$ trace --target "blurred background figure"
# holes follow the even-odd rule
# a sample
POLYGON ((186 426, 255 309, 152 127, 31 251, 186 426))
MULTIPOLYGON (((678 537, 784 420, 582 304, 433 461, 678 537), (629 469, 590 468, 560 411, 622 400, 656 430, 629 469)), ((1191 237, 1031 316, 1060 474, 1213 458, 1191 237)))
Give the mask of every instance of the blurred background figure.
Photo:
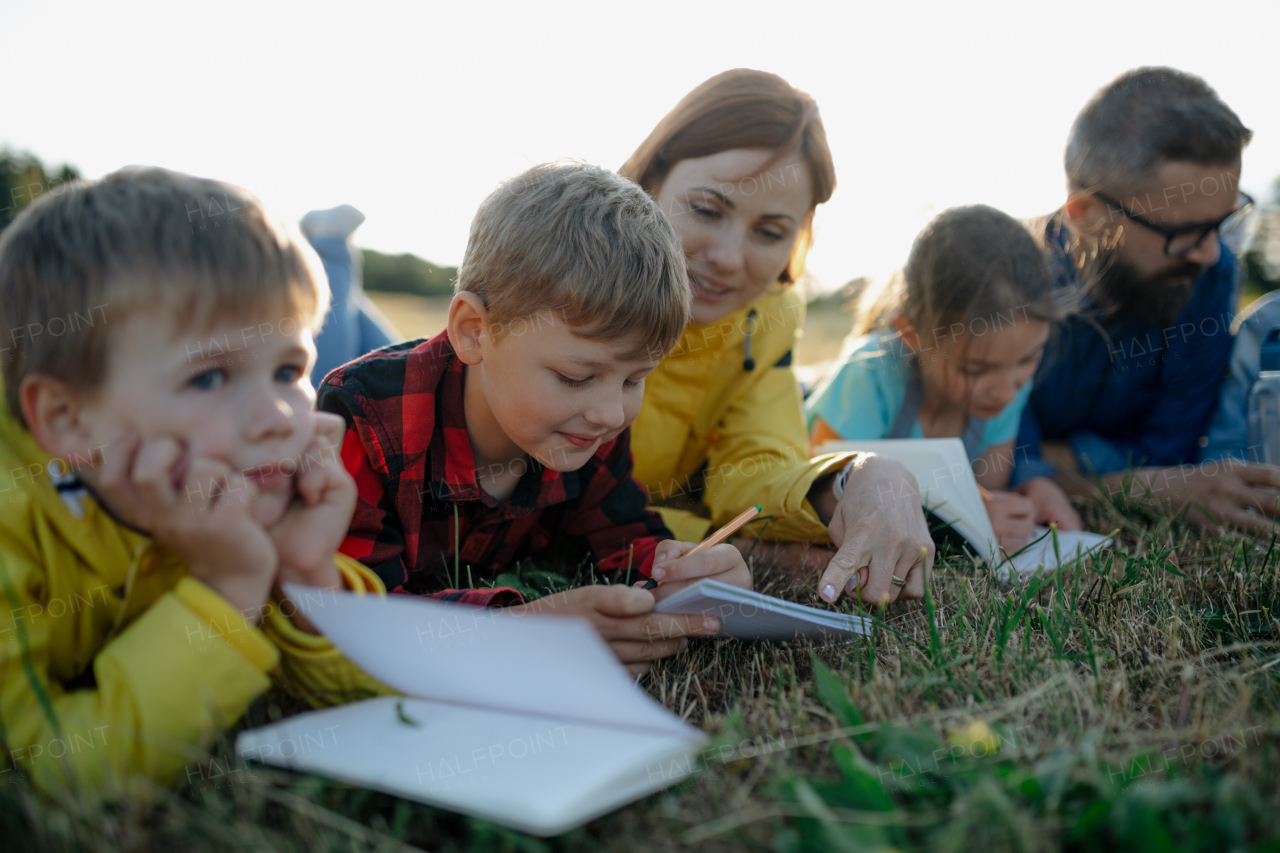
POLYGON ((395 328, 364 293, 362 283, 362 261, 360 251, 354 246, 353 235, 366 217, 353 206, 344 204, 329 209, 312 211, 301 217, 300 228, 322 260, 331 291, 330 311, 316 340, 317 360, 311 375, 313 386, 318 386, 326 374, 340 365, 370 351, 403 340, 395 328))

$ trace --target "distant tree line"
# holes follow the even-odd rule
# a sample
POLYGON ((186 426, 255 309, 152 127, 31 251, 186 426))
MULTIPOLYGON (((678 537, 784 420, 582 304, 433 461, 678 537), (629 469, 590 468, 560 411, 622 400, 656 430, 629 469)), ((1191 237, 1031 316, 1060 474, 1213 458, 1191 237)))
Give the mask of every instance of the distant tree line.
POLYGON ((64 164, 58 169, 46 169, 38 159, 28 154, 22 154, 0 149, 0 230, 6 227, 20 211, 46 192, 58 192, 66 183, 80 179, 80 175, 73 167, 64 164))
POLYGON ((363 285, 366 290, 398 292, 429 296, 451 296, 453 291, 452 284, 457 272, 457 267, 442 267, 411 254, 388 255, 364 248, 363 253, 363 285))

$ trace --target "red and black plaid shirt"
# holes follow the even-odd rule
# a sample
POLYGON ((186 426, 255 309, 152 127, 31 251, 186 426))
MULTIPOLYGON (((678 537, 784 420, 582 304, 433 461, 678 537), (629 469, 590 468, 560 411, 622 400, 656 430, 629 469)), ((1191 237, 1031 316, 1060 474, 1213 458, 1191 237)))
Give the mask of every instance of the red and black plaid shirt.
POLYGON ((469 603, 503 605, 521 601, 511 588, 448 590, 448 575, 455 572, 455 555, 463 580, 491 580, 526 556, 563 557, 576 562, 588 556, 604 571, 631 567, 648 576, 657 542, 672 537, 657 513, 646 509, 647 492, 633 477, 628 429, 600 448, 579 470, 561 473, 530 461, 511 498, 500 506, 479 484, 463 409, 464 366, 454 352, 445 331, 432 338, 403 343, 374 351, 329 373, 319 388, 318 408, 341 415, 348 425, 341 452, 346 469, 355 477, 359 498, 348 534, 340 550, 377 572, 390 592, 404 592, 469 603))

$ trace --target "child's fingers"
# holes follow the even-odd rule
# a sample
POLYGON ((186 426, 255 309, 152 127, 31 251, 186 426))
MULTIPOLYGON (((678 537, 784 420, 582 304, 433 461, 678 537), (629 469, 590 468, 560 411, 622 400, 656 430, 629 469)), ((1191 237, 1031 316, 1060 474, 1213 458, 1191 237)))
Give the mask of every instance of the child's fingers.
POLYGON ((1015 500, 1011 502, 1010 510, 1010 514, 1022 518, 1026 518, 1030 519, 1034 517, 1035 509, 1035 505, 1033 501, 1026 497, 1019 495, 1014 495, 1015 500))
POLYGON ((687 646, 687 639, 674 639, 666 641, 654 642, 618 641, 610 643, 610 648, 624 664, 643 663, 674 655, 687 646))
POLYGON ((659 542, 655 549, 654 556, 654 565, 665 563, 679 558, 697 546, 693 543, 674 540, 664 540, 659 542))
MULTIPOLYGON (((198 509, 206 509, 215 507, 221 502, 221 498, 232 489, 233 485, 230 481, 231 470, 225 464, 208 458, 198 457, 191 461, 181 485, 186 501, 192 504, 198 509)), ((240 481, 248 486, 248 481, 241 477, 240 481)))
POLYGON ((1002 492, 994 494, 990 506, 990 514, 1013 518, 1030 517, 1035 514, 1035 503, 1029 498, 1012 492, 1002 492))
POLYGON ((740 565, 744 565, 741 554, 733 545, 723 543, 697 553, 663 561, 656 557, 651 572, 651 578, 665 583, 689 580, 721 574, 731 570, 740 565))
POLYGON ((125 519, 144 529, 148 522, 135 514, 144 510, 138 499, 137 488, 133 483, 133 467, 136 463, 142 440, 137 433, 128 432, 116 439, 102 456, 102 469, 97 480, 97 487, 115 506, 115 511, 124 514, 125 519))
POLYGON ((1066 531, 1079 531, 1084 529, 1082 519, 1069 504, 1061 511, 1056 513, 1055 523, 1057 523, 1059 530, 1066 531))
POLYGON ((336 455, 337 449, 341 444, 346 430, 345 420, 340 416, 329 412, 315 411, 312 415, 314 427, 314 441, 322 452, 331 455, 336 455))
POLYGON ((182 453, 182 446, 175 440, 167 436, 142 443, 137 452, 132 469, 132 482, 144 499, 156 505, 163 506, 171 504, 175 496, 175 486, 173 470, 182 453))
POLYGON ((103 456, 103 460, 99 478, 99 485, 123 484, 131 479, 131 473, 140 444, 140 438, 137 433, 130 431, 123 434, 110 444, 103 456))
MULTIPOLYGON (((649 591, 619 584, 604 586, 588 586, 569 591, 576 596, 585 596, 589 602, 591 609, 604 616, 616 619, 626 619, 651 612, 656 602, 653 595, 649 591)), ((549 595, 543 602, 556 598, 549 595)))
POLYGON ((315 506, 323 500, 327 491, 335 482, 332 476, 332 466, 321 464, 309 465, 295 477, 295 488, 306 506, 315 506))
POLYGON ((650 643, 661 643, 680 640, 681 638, 693 636, 711 636, 719 632, 720 626, 719 620, 713 616, 699 614, 694 615, 661 614, 653 613, 643 617, 627 620, 620 620, 611 628, 614 640, 629 640, 650 643))

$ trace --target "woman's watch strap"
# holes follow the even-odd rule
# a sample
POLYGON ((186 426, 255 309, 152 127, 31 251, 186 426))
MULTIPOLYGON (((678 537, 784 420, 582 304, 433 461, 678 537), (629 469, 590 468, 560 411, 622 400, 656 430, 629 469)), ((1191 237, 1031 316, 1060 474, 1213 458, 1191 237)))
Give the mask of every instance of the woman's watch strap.
POLYGON ((832 492, 834 497, 838 502, 843 495, 848 477, 856 461, 856 456, 855 459, 850 460, 834 478, 832 482, 832 492))

